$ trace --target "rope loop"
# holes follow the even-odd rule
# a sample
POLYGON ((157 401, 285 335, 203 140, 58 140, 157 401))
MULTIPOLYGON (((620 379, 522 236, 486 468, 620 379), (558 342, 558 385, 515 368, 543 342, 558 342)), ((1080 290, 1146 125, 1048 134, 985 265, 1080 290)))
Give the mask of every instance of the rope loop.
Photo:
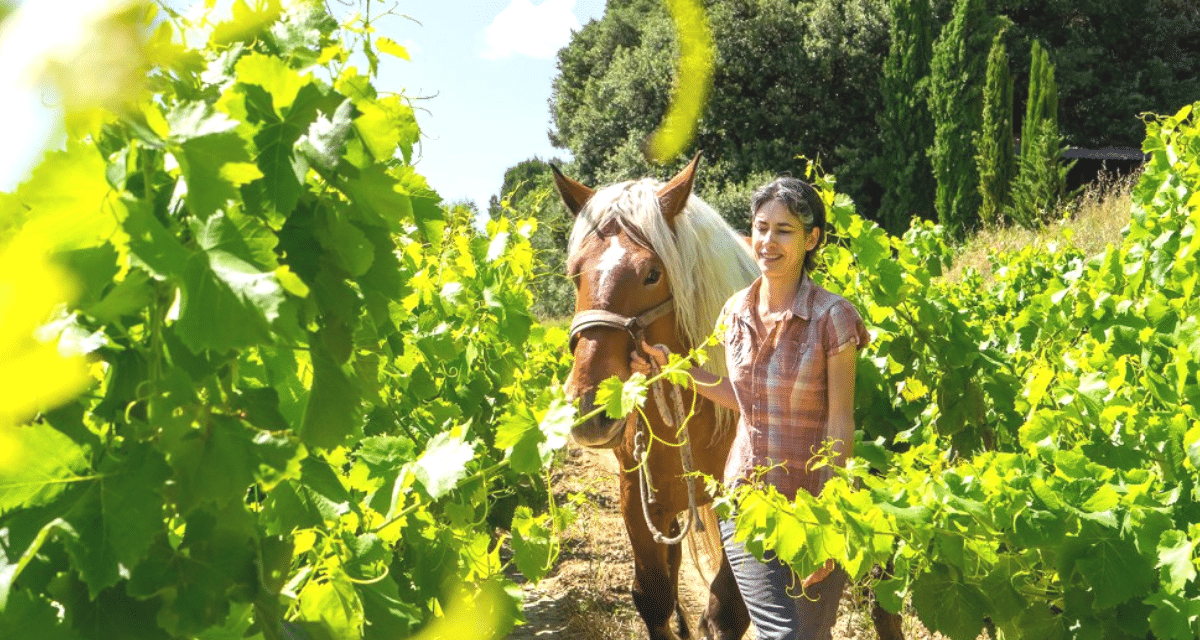
MULTIPOLYGON (((652 386, 656 406, 664 422, 668 427, 677 429, 681 459, 688 496, 688 517, 685 525, 676 537, 668 537, 662 534, 651 521, 648 505, 655 501, 648 464, 648 453, 645 443, 642 421, 638 420, 638 430, 635 434, 635 446, 634 455, 639 471, 639 485, 644 519, 656 543, 669 545, 680 544, 694 526, 697 532, 705 532, 703 521, 699 518, 695 486, 694 467, 687 423, 690 416, 685 415, 681 389, 678 385, 669 385, 664 378, 652 386), (672 401, 670 406, 665 400, 663 386, 668 386, 672 401)), ((658 367, 651 358, 652 376, 659 373, 658 367)))

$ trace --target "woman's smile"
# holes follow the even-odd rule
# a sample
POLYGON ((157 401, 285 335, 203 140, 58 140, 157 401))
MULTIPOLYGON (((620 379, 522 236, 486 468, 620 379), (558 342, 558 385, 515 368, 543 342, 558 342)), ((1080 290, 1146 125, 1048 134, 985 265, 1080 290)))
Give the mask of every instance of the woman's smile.
POLYGON ((811 246, 815 246, 817 233, 807 234, 802 222, 779 201, 771 201, 760 208, 755 214, 752 231, 752 244, 759 267, 764 276, 772 278, 776 277, 789 278, 798 282, 803 268, 805 255, 811 246))

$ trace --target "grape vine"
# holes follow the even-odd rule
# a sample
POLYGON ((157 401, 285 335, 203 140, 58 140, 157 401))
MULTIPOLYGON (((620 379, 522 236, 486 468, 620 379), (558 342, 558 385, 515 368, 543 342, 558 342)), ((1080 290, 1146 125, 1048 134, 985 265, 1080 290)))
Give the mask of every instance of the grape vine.
POLYGON ((882 605, 897 612, 907 598, 924 625, 955 640, 973 640, 986 628, 992 638, 1194 638, 1200 635, 1200 586, 1197 582, 1197 546, 1200 542, 1200 413, 1200 305, 1197 301, 1200 198, 1200 122, 1196 104, 1168 117, 1148 117, 1144 150, 1152 156, 1134 191, 1131 218, 1122 243, 1092 257, 1065 246, 991 256, 998 268, 990 285, 973 271, 956 283, 940 277, 952 255, 938 226, 916 223, 901 239, 854 215, 852 202, 834 192, 832 180, 819 176, 837 241, 825 250, 824 285, 845 295, 862 311, 873 337, 859 364, 856 459, 815 497, 802 493, 791 503, 769 488, 745 487, 724 498, 722 508, 738 503, 738 532, 757 553, 771 547, 803 576, 832 556, 858 579, 877 565, 895 564, 893 574, 873 584, 882 605))
POLYGON ((315 640, 504 635, 521 616, 507 566, 538 580, 558 555, 555 531, 569 515, 547 500, 544 471, 576 416, 559 392, 567 358, 563 331, 539 327, 529 315, 534 221, 496 218, 480 233, 466 209, 446 208, 411 163, 420 131, 408 100, 373 87, 380 53, 406 56, 399 44, 371 37, 369 17, 341 28, 319 3, 237 2, 231 21, 192 21, 150 5, 135 10, 149 64, 146 91, 115 109, 91 112, 61 151, 52 152, 12 194, 0 194, 1 293, 0 353, 15 358, 5 363, 0 438, 0 637, 73 639, 280 638, 302 631, 315 640), (365 76, 352 64, 357 45, 371 63, 365 76))

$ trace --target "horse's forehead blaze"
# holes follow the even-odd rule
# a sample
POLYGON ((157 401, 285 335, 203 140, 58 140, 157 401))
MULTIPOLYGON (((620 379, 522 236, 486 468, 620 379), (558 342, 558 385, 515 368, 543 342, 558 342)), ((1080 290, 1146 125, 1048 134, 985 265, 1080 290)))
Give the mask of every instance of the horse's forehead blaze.
POLYGON ((576 310, 599 308, 619 313, 636 315, 645 305, 641 299, 641 289, 633 285, 641 280, 637 276, 643 269, 645 263, 656 259, 653 253, 631 240, 623 232, 609 236, 593 237, 585 245, 578 260, 579 286, 578 293, 580 304, 576 310))
POLYGON ((619 236, 612 236, 608 245, 596 265, 596 269, 599 275, 599 281, 597 287, 598 291, 603 294, 605 291, 605 285, 612 271, 621 265, 627 255, 627 251, 620 241, 619 236))

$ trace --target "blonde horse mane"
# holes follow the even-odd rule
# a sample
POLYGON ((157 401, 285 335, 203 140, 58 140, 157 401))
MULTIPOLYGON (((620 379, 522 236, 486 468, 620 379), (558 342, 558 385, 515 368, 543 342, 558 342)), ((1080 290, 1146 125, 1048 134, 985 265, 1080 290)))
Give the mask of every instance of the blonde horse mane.
MULTIPOLYGON (((712 333, 723 305, 732 294, 744 288, 758 276, 759 271, 747 244, 719 215, 712 207, 695 195, 690 196, 683 211, 675 217, 672 228, 661 214, 656 193, 664 184, 651 178, 614 184, 596 192, 576 218, 569 242, 569 255, 576 254, 588 236, 614 218, 635 242, 649 242, 649 247, 663 262, 674 296, 678 331, 692 348, 703 343, 712 333)), ((726 374, 724 349, 719 345, 707 349, 708 360, 703 368, 721 376, 726 374)), ((735 413, 718 407, 718 420, 713 436, 713 442, 732 425, 735 413)))

